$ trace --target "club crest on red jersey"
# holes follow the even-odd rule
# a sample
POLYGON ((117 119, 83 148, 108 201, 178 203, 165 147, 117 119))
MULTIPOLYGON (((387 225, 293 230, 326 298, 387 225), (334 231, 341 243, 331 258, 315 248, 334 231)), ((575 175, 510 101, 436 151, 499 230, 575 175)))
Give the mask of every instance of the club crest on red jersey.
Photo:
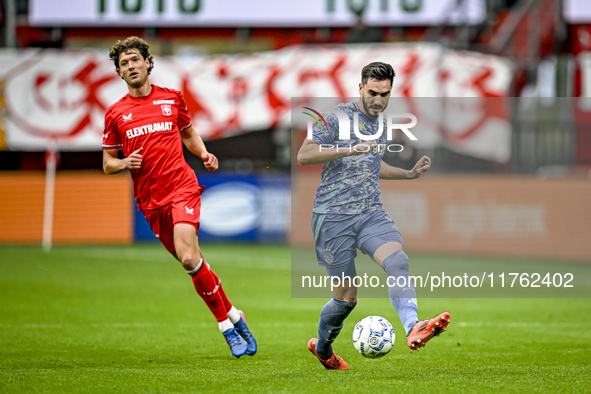
POLYGON ((172 114, 172 110, 171 105, 161 105, 161 107, 163 115, 167 116, 171 116, 172 114))

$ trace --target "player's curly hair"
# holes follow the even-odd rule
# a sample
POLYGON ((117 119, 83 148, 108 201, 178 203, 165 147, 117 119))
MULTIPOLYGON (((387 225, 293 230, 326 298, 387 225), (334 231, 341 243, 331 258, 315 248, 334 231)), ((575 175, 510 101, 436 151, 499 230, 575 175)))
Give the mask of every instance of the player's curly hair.
POLYGON ((386 63, 380 62, 372 62, 364 67, 361 72, 361 81, 364 86, 369 79, 373 79, 381 81, 390 79, 391 84, 393 84, 393 80, 396 75, 391 65, 386 63))
POLYGON ((149 60, 148 74, 150 74, 154 66, 153 57, 149 50, 149 44, 144 40, 136 36, 130 36, 122 41, 118 40, 115 44, 110 50, 109 55, 115 66, 117 73, 120 74, 119 58, 121 54, 126 52, 131 49, 137 49, 142 57, 149 60))

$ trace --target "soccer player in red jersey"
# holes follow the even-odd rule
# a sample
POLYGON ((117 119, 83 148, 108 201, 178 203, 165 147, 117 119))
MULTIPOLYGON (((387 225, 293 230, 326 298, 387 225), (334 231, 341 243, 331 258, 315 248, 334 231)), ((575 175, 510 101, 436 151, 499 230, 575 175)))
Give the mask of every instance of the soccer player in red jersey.
POLYGON ((202 159, 206 168, 210 171, 218 170, 218 159, 208 152, 202 140, 193 127, 181 92, 150 84, 148 77, 154 65, 149 46, 142 38, 129 37, 111 47, 109 55, 115 66, 117 72, 127 84, 129 93, 109 108, 105 115, 103 142, 103 170, 110 175, 129 169, 133 180, 134 194, 138 208, 143 212, 153 231, 169 252, 177 259, 192 278, 196 291, 203 299, 215 317, 233 355, 239 357, 245 354, 254 355, 257 350, 256 341, 247 327, 243 313, 234 307, 225 294, 218 277, 205 260, 198 243, 198 235, 202 188, 198 183, 195 173, 183 158, 182 142, 193 153, 202 159), (124 159, 118 159, 118 150, 123 150, 124 159))

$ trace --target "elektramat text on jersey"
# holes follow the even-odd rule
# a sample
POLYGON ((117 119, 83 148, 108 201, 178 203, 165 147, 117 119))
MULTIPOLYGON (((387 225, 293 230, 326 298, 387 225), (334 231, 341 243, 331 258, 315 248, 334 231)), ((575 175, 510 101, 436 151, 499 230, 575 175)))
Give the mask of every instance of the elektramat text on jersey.
POLYGON ((160 131, 168 131, 172 130, 173 122, 159 122, 155 123, 136 127, 132 129, 126 130, 126 134, 129 139, 142 135, 148 134, 160 131))

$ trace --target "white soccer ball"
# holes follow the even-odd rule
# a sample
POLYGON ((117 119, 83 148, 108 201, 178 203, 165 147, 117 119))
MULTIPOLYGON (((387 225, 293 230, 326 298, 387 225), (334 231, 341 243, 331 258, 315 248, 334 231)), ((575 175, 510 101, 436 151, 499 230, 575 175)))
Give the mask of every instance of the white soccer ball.
POLYGON ((357 323, 353 332, 353 343, 356 350, 365 357, 372 358, 381 357, 385 355, 392 349, 395 339, 395 332, 390 322, 384 318, 379 316, 368 316, 357 323))

